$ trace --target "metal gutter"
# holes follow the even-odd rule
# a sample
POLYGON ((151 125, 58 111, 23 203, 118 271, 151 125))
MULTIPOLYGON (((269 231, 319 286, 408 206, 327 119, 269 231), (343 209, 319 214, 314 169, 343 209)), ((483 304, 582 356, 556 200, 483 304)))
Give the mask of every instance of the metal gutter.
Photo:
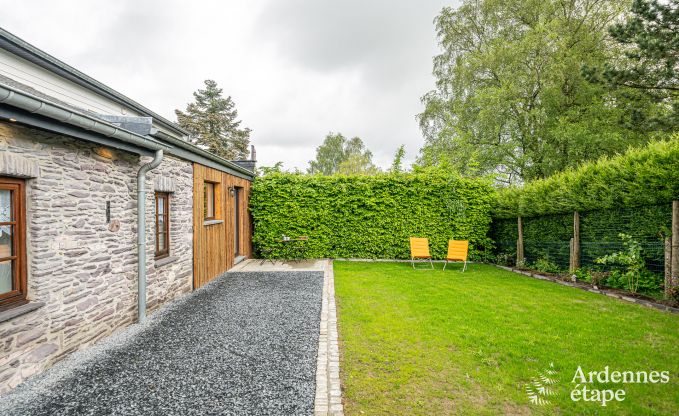
POLYGON ((181 135, 188 136, 188 132, 169 120, 168 120, 133 100, 107 86, 72 67, 3 29, 0 27, 0 48, 4 49, 38 66, 105 97, 113 101, 133 109, 144 115, 150 116, 157 122, 165 128, 181 135))
POLYGON ((115 139, 144 148, 154 150, 160 150, 168 148, 165 144, 154 139, 140 135, 118 127, 112 124, 90 115, 75 111, 67 107, 48 101, 25 92, 6 85, 0 84, 0 102, 26 111, 59 121, 66 124, 74 126, 97 133, 103 136, 115 139))
MULTIPOLYGON (((44 99, 7 85, 0 83, 0 103, 40 116, 44 119, 50 119, 91 132, 104 137, 132 145, 136 147, 153 151, 164 150, 181 158, 199 163, 250 180, 254 179, 254 173, 232 162, 159 130, 150 136, 144 136, 116 126, 102 119, 44 99)), ((73 134, 78 138, 83 135, 73 134)))
POLYGON ((244 168, 233 162, 213 154, 197 146, 180 139, 178 139, 161 131, 159 131, 151 135, 178 148, 171 148, 167 151, 181 157, 199 163, 203 164, 209 167, 224 171, 244 179, 253 180, 256 173, 244 168), (189 156, 189 154, 197 155, 199 158, 189 156))
POLYGON ((145 185, 147 172, 159 166, 163 158, 163 150, 158 150, 155 154, 154 159, 150 162, 140 167, 137 176, 137 242, 138 260, 137 264, 138 268, 138 322, 143 323, 146 319, 146 216, 146 189, 145 185))

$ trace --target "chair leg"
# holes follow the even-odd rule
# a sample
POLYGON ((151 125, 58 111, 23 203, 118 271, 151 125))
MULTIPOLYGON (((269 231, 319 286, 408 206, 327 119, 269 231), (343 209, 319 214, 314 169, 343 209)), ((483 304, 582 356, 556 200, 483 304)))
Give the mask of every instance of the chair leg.
POLYGON ((414 270, 415 268, 414 258, 411 258, 411 263, 414 270))
POLYGON ((434 268, 433 263, 431 258, 429 259, 430 261, 431 268, 433 271, 434 268))
POLYGON ((443 270, 445 271, 447 264, 448 264, 448 260, 446 260, 444 264, 443 270))
POLYGON ((462 272, 466 271, 467 266, 467 262, 465 259, 464 264, 462 272))

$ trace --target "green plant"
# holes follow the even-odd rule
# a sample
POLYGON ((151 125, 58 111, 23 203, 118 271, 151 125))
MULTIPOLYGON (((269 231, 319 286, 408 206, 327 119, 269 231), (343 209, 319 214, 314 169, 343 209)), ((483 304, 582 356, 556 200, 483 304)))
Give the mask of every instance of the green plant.
POLYGON ((573 274, 576 278, 579 281, 593 284, 593 280, 591 271, 589 269, 585 268, 579 268, 575 270, 573 274))
POLYGON ((557 274, 563 271, 559 266, 552 262, 547 258, 539 258, 536 262, 532 264, 531 268, 538 271, 548 273, 557 274))
MULTIPOLYGON (((621 251, 598 258, 596 262, 603 265, 616 265, 621 266, 625 269, 619 272, 617 279, 618 284, 624 283, 625 288, 633 293, 637 293, 642 275, 645 271, 645 261, 642 255, 642 249, 640 244, 629 235, 620 232, 619 237, 621 238, 624 249, 621 251)), ((611 278, 617 274, 612 273, 611 278)))
POLYGON ((511 266, 515 265, 515 259, 516 259, 515 255, 513 255, 509 253, 499 253, 501 254, 497 254, 493 263, 505 266, 511 266))
POLYGON ((529 182, 521 187, 508 187, 501 190, 498 194, 497 204, 494 208, 494 216, 498 218, 515 218, 519 216, 525 217, 581 211, 599 210, 623 207, 632 207, 663 204, 672 201, 679 193, 679 134, 675 134, 671 140, 652 142, 642 148, 632 148, 622 155, 609 158, 602 158, 595 162, 586 163, 575 169, 568 169, 545 179, 529 182))
POLYGON ((309 237, 304 255, 309 258, 388 258, 409 259, 409 236, 428 237, 433 258, 443 258, 447 252, 448 239, 464 239, 470 241, 470 257, 476 260, 490 258, 492 242, 488 235, 491 220, 490 213, 496 196, 490 180, 466 177, 438 171, 424 171, 416 173, 382 174, 371 176, 358 176, 334 175, 330 176, 275 173, 254 179, 250 207, 254 224, 253 243, 258 251, 270 251, 273 257, 283 256, 278 241, 281 235, 295 236, 304 235, 309 237))
POLYGON ((639 278, 638 285, 639 291, 643 293, 655 293, 659 292, 662 288, 663 281, 663 277, 650 271, 645 269, 641 271, 639 278))

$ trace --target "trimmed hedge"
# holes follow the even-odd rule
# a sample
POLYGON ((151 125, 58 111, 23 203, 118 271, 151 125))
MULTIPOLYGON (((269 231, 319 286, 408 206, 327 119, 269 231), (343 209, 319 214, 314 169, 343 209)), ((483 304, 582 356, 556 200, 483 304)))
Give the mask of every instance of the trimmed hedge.
POLYGON ((253 184, 250 207, 254 223, 253 243, 258 252, 271 251, 274 257, 283 257, 280 241, 283 235, 294 237, 304 235, 309 236, 304 256, 308 258, 368 258, 409 259, 409 236, 428 237, 432 256, 440 259, 446 255, 448 239, 465 239, 470 241, 470 257, 478 258, 493 247, 488 235, 491 219, 490 211, 497 195, 489 180, 464 178, 448 174, 427 172, 414 174, 384 174, 373 176, 318 176, 278 173, 256 178, 253 184))
POLYGON ((658 205, 679 198, 679 134, 671 140, 654 142, 640 149, 632 149, 622 155, 585 164, 576 169, 571 169, 545 179, 528 183, 521 187, 505 188, 498 193, 498 201, 493 213, 494 217, 501 218, 524 217, 580 211, 600 210, 613 208, 658 205))

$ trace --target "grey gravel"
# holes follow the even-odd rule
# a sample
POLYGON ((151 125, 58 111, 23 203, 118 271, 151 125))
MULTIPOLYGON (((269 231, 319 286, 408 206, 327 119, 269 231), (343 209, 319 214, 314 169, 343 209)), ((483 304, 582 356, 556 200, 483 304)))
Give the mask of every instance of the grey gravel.
POLYGON ((247 272, 226 274, 166 309, 156 313, 147 325, 137 325, 84 353, 24 383, 0 399, 0 414, 11 415, 312 415, 315 389, 315 375, 322 293, 323 272, 247 272))

